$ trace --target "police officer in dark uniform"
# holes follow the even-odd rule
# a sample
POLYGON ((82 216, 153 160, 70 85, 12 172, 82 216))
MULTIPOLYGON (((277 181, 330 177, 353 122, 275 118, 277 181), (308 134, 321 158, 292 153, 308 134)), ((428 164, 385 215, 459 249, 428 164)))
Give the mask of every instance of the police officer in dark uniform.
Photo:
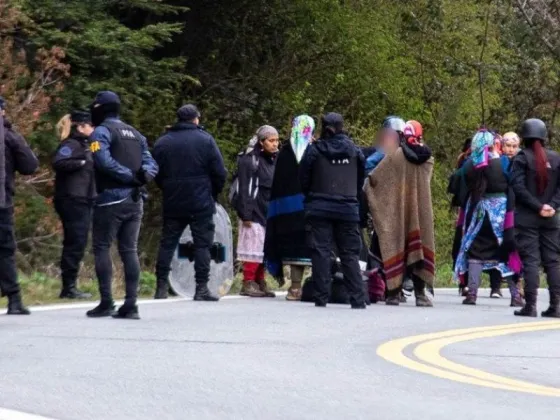
POLYGON ((59 298, 76 299, 86 299, 91 298, 91 294, 82 292, 76 288, 79 267, 84 255, 87 244, 93 205, 96 193, 92 153, 90 149, 89 138, 93 131, 90 113, 81 111, 75 111, 65 116, 56 124, 62 141, 56 151, 52 163, 53 168, 56 172, 54 205, 62 223, 64 235, 63 248, 60 265, 62 281, 62 290, 59 298))
POLYGON ((14 130, 11 124, 5 117, 5 100, 0 96, 0 137, 4 142, 4 162, 0 162, 0 170, 4 170, 4 196, 0 203, 0 295, 8 297, 8 315, 29 315, 30 311, 23 305, 17 275, 17 270, 15 260, 16 245, 14 231, 13 204, 13 196, 15 192, 15 171, 23 175, 31 175, 38 169, 38 160, 22 136, 14 130))
POLYGON ((87 312, 88 317, 102 317, 111 316, 118 318, 139 319, 137 304, 137 294, 140 271, 137 246, 143 211, 143 202, 146 197, 144 186, 157 175, 158 167, 149 151, 146 139, 139 131, 119 119, 120 107, 120 97, 115 93, 108 90, 98 93, 90 109, 95 129, 91 137, 91 145, 96 175, 97 197, 93 215, 93 248, 101 301, 97 307, 87 312), (118 242, 118 250, 124 267, 126 291, 124 304, 116 313, 111 290, 112 276, 111 245, 116 238, 118 242))
POLYGON ((343 130, 343 117, 336 113, 328 113, 322 119, 321 138, 307 148, 300 165, 300 177, 305 198, 305 207, 312 258, 313 275, 316 285, 315 306, 324 307, 328 302, 331 279, 332 256, 337 252, 341 261, 341 265, 353 309, 366 309, 365 294, 359 264, 359 256, 362 245, 360 231, 359 196, 363 185, 365 166, 363 154, 343 130))
POLYGON ((178 121, 155 144, 153 155, 160 169, 155 181, 163 191, 163 230, 156 268, 157 284, 156 299, 165 299, 168 295, 168 277, 173 256, 185 227, 190 226, 193 236, 193 248, 196 284, 194 300, 201 301, 218 301, 218 297, 211 294, 207 286, 210 274, 211 248, 215 229, 213 218, 216 208, 216 199, 223 190, 227 176, 222 157, 213 137, 199 125, 200 114, 195 105, 188 104, 181 107, 177 112, 178 121))
POLYGON ((522 259, 525 283, 525 306, 520 310, 514 312, 516 316, 537 317, 536 303, 540 277, 539 270, 542 264, 546 273, 550 296, 550 307, 540 314, 544 317, 560 318, 560 227, 557 211, 560 207, 560 155, 544 146, 548 135, 545 123, 538 119, 528 119, 522 124, 520 136, 525 146, 514 159, 512 168, 511 181, 516 198, 515 221, 517 249, 522 259))

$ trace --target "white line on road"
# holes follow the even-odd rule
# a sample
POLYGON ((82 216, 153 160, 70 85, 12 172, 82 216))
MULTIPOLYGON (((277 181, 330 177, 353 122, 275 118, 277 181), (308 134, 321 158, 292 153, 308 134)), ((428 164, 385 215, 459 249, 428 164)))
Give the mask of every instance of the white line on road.
POLYGON ((32 414, 25 413, 17 411, 0 408, 0 420, 56 420, 54 419, 45 417, 32 414))
MULTIPOLYGON (((80 309, 84 309, 89 308, 95 305, 97 303, 94 301, 89 301, 89 302, 66 304, 45 305, 30 307, 31 312, 38 312, 62 310, 80 309)), ((168 299, 163 299, 159 300, 149 299, 138 299, 138 305, 159 304, 192 301, 192 298, 172 298, 168 299)), ((237 295, 229 295, 221 298, 220 300, 227 300, 242 299, 246 297, 237 295)), ((125 302, 122 300, 116 302, 117 305, 121 305, 125 302)))

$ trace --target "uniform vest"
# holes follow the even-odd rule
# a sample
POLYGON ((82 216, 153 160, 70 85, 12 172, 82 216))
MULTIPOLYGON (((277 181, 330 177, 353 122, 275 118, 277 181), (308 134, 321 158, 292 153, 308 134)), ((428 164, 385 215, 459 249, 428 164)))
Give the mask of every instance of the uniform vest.
POLYGON ((313 165, 312 180, 310 192, 317 194, 336 196, 357 197, 358 193, 357 189, 358 179, 358 161, 356 156, 340 158, 331 158, 327 157, 320 152, 313 165))
MULTIPOLYGON (((110 153, 113 159, 121 165, 130 169, 134 175, 142 168, 142 156, 141 135, 136 129, 129 125, 119 121, 104 121, 101 125, 109 130, 111 137, 110 153)), ((110 175, 96 170, 96 178, 97 188, 99 193, 107 189, 124 188, 131 187, 118 181, 110 175)))

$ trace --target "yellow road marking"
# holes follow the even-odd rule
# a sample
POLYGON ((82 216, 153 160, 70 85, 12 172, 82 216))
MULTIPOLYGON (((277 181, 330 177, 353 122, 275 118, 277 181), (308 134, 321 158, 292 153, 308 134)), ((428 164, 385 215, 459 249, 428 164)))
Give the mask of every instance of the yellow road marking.
POLYGON ((467 384, 512 391, 528 393, 545 396, 560 397, 560 388, 548 387, 495 375, 449 361, 440 355, 440 351, 446 346, 460 342, 482 338, 494 337, 517 333, 539 331, 555 329, 560 329, 560 321, 544 321, 489 327, 480 327, 455 330, 426 334, 394 340, 383 344, 377 350, 377 354, 388 361, 407 368, 437 377, 467 384), (418 345, 413 352, 423 363, 419 362, 404 355, 403 351, 408 347, 414 345, 418 345))
POLYGON ((560 389, 538 385, 493 374, 453 362, 440 355, 441 350, 445 347, 452 344, 477 339, 501 336, 526 332, 540 331, 554 329, 560 329, 560 322, 555 325, 531 326, 507 329, 500 331, 481 332, 428 341, 421 344, 415 348, 414 353, 416 357, 424 362, 461 374, 481 379, 504 384, 523 388, 541 390, 556 393, 560 396, 560 389))

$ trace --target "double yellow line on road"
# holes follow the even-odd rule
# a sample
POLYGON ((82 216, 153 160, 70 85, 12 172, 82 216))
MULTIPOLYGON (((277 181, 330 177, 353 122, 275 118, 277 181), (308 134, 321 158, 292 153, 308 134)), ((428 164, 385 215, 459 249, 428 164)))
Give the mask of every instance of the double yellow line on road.
POLYGON ((560 321, 546 321, 542 322, 521 323, 499 326, 461 329, 415 336, 398 339, 382 344, 377 350, 377 354, 388 361, 407 368, 437 377, 462 383, 504 390, 521 392, 545 396, 560 397, 560 388, 544 386, 500 376, 453 362, 441 356, 441 350, 449 345, 466 341, 484 338, 496 337, 526 332, 535 332, 549 330, 560 329, 560 321), (414 345, 413 353, 417 360, 405 355, 403 351, 414 345))

